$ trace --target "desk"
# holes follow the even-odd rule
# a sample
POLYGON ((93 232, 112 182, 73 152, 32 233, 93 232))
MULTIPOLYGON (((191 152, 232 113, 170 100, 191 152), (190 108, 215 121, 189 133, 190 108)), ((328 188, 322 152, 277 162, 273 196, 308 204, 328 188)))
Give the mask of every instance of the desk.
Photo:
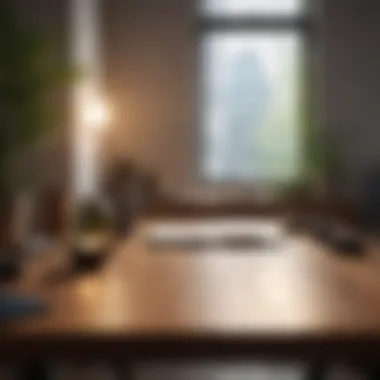
POLYGON ((64 272, 63 255, 52 255, 42 263, 30 266, 21 280, 12 285, 13 289, 42 295, 50 302, 50 310, 45 315, 0 326, 0 358, 45 359, 87 357, 93 359, 123 357, 132 359, 151 358, 185 358, 198 359, 259 357, 320 359, 347 358, 358 360, 378 358, 380 351, 380 254, 378 260, 375 248, 366 259, 344 258, 332 255, 307 237, 287 237, 281 244, 266 252, 243 252, 221 251, 187 252, 183 249, 158 253, 147 247, 145 239, 149 221, 140 224, 131 238, 120 246, 104 268, 98 273, 76 276, 64 272))

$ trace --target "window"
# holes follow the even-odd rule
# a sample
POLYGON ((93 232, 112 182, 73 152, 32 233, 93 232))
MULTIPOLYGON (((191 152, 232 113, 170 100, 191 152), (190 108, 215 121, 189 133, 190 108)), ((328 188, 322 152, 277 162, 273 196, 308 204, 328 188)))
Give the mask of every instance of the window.
POLYGON ((202 20, 202 106, 201 129, 202 142, 201 169, 204 178, 213 181, 225 181, 256 183, 290 181, 300 173, 301 151, 301 111, 303 28, 299 21, 302 15, 302 4, 300 0, 203 0, 201 8, 202 20))
POLYGON ((264 16, 272 17, 275 16, 289 16, 293 17, 302 12, 302 0, 203 0, 203 11, 205 15, 220 16, 225 16, 229 17, 245 15, 264 16))

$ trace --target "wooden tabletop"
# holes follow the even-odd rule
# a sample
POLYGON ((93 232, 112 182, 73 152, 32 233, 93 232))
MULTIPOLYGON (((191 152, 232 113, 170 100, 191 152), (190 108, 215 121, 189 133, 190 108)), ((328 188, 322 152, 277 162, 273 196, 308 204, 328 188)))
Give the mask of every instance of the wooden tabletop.
MULTIPOLYGON (((10 286, 18 292, 42 295, 49 303, 48 311, 40 316, 0 326, 0 358, 29 356, 74 356, 87 354, 92 357, 123 355, 134 357, 183 357, 200 358, 261 356, 308 357, 376 357, 380 352, 380 256, 374 247, 365 258, 347 258, 337 255, 304 236, 293 236, 283 233, 278 221, 270 222, 274 236, 280 231, 273 244, 260 248, 245 247, 227 248, 221 245, 198 247, 153 247, 148 238, 156 226, 146 221, 139 225, 131 238, 120 245, 105 267, 98 272, 79 275, 71 274, 66 265, 68 255, 58 251, 26 266, 24 277, 10 286)), ((231 220, 207 224, 224 236, 231 229, 231 220)), ((179 221, 173 225, 182 226, 189 222, 179 221)), ((245 231, 249 231, 253 224, 246 224, 245 231)))

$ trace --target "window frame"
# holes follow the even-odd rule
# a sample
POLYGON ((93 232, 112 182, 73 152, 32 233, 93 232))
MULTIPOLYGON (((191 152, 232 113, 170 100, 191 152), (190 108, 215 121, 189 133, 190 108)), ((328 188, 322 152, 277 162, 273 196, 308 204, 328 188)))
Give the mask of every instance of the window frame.
MULTIPOLYGON (((277 15, 273 16, 252 14, 244 17, 236 16, 211 16, 203 14, 201 9, 203 0, 195 0, 195 8, 194 12, 196 31, 196 40, 197 46, 195 55, 196 61, 196 121, 195 146, 196 160, 193 161, 197 182, 203 185, 225 185, 229 187, 253 190, 257 187, 269 187, 278 185, 281 181, 269 180, 242 179, 237 180, 229 179, 209 179, 204 172, 204 156, 205 152, 204 127, 203 119, 205 111, 205 107, 203 85, 205 72, 203 63, 204 57, 203 41, 209 32, 270 32, 293 31, 299 34, 301 42, 301 49, 305 64, 303 65, 301 85, 301 95, 305 100, 305 109, 302 113, 303 124, 310 124, 315 112, 311 94, 308 90, 308 84, 314 83, 314 69, 312 63, 312 58, 317 34, 313 10, 310 5, 311 1, 305 0, 305 8, 299 15, 293 16, 286 15, 282 16, 277 15)), ((302 160, 300 176, 304 173, 308 163, 309 133, 303 128, 300 135, 301 147, 300 156, 302 160)))

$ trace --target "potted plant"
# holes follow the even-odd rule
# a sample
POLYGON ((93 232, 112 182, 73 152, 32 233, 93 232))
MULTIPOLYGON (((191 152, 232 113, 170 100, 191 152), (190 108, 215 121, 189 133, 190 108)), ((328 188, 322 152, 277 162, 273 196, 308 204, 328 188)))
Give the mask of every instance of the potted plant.
POLYGON ((73 70, 60 62, 54 61, 52 51, 45 39, 36 32, 18 22, 18 18, 11 1, 1 1, 0 6, 0 44, 1 48, 0 63, 0 216, 0 260, 7 256, 15 242, 15 210, 20 194, 33 187, 33 182, 40 173, 25 173, 21 175, 19 168, 15 169, 15 164, 20 156, 28 149, 34 146, 44 138, 49 139, 59 130, 59 118, 55 117, 51 101, 55 94, 71 81, 73 77, 73 70))
POLYGON ((83 200, 77 207, 74 223, 73 242, 73 251, 74 267, 83 269, 98 267, 104 262, 108 255, 111 248, 113 233, 112 222, 112 218, 110 210, 106 203, 100 199, 91 199, 83 200))

